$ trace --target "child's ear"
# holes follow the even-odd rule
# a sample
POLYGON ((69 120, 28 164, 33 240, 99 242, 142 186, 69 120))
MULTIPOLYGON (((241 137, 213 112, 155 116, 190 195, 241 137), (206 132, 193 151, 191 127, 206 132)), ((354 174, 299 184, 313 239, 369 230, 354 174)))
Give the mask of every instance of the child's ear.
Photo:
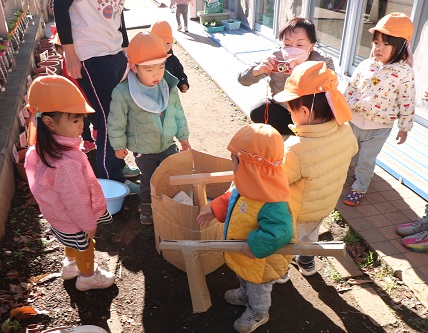
POLYGON ((49 130, 53 131, 55 123, 54 119, 49 116, 43 116, 42 119, 42 121, 49 130))
POLYGON ((134 64, 130 64, 130 69, 135 73, 137 73, 137 66, 134 64))
POLYGON ((309 117, 310 115, 310 111, 306 106, 302 105, 300 108, 303 113, 304 113, 305 117, 309 117))

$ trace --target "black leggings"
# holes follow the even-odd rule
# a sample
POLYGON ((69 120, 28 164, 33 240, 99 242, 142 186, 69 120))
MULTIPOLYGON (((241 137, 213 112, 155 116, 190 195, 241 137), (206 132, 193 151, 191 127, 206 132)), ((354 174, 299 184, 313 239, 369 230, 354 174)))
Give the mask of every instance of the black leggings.
MULTIPOLYGON (((289 129, 288 125, 293 123, 289 111, 283 107, 279 104, 272 102, 269 98, 268 103, 268 110, 267 117, 268 119, 267 124, 269 124, 273 127, 282 135, 294 135, 292 131, 289 129)), ((251 120, 255 123, 265 123, 265 118, 266 100, 262 100, 251 107, 250 116, 251 120)))

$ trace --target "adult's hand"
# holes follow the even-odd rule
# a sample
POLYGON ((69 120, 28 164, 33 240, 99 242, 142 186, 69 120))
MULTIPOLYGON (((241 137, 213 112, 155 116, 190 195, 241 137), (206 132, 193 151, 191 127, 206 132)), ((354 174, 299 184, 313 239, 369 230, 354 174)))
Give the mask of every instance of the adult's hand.
POLYGON ((254 67, 252 71, 252 75, 256 77, 262 74, 268 74, 274 69, 275 63, 279 60, 274 56, 270 56, 262 61, 261 64, 258 65, 254 67))
POLYGON ((73 44, 65 44, 67 45, 62 45, 64 51, 64 55, 66 63, 67 71, 69 76, 75 79, 78 79, 83 78, 82 77, 81 73, 82 65, 75 51, 74 46, 73 44))

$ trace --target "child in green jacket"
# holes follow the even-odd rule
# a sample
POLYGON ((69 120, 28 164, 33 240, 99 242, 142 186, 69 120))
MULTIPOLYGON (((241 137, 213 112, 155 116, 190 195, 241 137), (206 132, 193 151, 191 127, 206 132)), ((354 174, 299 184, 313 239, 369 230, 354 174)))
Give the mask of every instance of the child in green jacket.
POLYGON ((155 170, 165 158, 179 151, 174 139, 176 138, 180 141, 182 150, 192 149, 188 141, 189 135, 187 123, 177 90, 178 79, 165 71, 165 62, 168 56, 162 39, 152 33, 141 32, 132 39, 128 47, 128 59, 131 70, 126 80, 118 84, 113 91, 108 120, 108 137, 117 157, 123 159, 127 156, 128 149, 134 153, 135 161, 141 172, 140 178, 141 186, 139 194, 142 206, 140 220, 141 224, 152 224, 150 186, 150 179, 155 170))

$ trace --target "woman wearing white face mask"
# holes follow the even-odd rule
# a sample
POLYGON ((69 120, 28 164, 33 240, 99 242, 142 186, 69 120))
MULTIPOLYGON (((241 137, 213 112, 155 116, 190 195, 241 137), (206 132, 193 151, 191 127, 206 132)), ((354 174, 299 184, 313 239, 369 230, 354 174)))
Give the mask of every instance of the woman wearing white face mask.
POLYGON ((268 96, 263 100, 257 103, 251 107, 250 116, 253 122, 258 123, 267 123, 274 127, 283 135, 294 135, 287 125, 292 124, 292 119, 284 103, 277 103, 273 98, 274 95, 280 92, 284 89, 285 81, 290 75, 294 67, 303 62, 308 60, 317 61, 324 61, 329 69, 334 70, 334 65, 332 59, 314 48, 317 41, 316 36, 315 26, 309 19, 296 17, 285 24, 280 31, 278 38, 281 43, 281 47, 273 52, 270 56, 251 66, 244 71, 238 74, 238 81, 245 86, 249 86, 268 76, 270 77, 269 84, 270 91, 268 96), (285 71, 277 71, 278 64, 283 67, 285 71))

